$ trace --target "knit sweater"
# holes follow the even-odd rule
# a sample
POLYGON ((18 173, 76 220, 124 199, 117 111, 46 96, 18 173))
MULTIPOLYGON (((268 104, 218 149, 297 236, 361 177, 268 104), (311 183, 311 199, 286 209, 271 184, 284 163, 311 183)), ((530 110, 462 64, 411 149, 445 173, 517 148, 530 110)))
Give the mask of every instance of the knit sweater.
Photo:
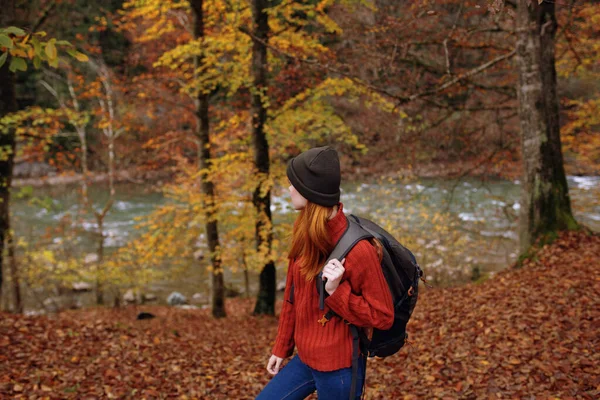
MULTIPOLYGON (((339 285, 332 295, 325 299, 325 310, 319 310, 319 298, 315 281, 308 281, 301 275, 298 263, 290 260, 282 309, 280 314, 278 332, 272 352, 276 356, 283 358, 291 356, 296 345, 299 358, 307 365, 316 370, 325 372, 350 367, 352 363, 352 339, 349 327, 343 320, 360 327, 388 329, 392 326, 394 318, 392 298, 385 280, 375 248, 366 240, 360 240, 348 254, 344 264, 345 272, 339 285), (323 326, 318 322, 330 308, 341 317, 334 317, 323 326), (294 287, 293 304, 290 298, 292 283, 294 287)), ((338 203, 338 214, 327 222, 328 230, 335 244, 342 235, 348 223, 343 210, 343 203, 338 203)))

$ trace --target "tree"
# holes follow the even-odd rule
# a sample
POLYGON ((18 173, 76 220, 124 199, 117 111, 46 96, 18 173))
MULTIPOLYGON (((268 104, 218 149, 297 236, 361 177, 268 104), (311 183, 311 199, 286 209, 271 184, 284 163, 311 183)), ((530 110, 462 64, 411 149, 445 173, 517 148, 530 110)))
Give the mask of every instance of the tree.
POLYGON ((65 67, 67 73, 64 79, 59 74, 52 74, 53 79, 64 82, 70 97, 70 102, 63 99, 60 93, 60 89, 53 87, 45 80, 39 81, 56 100, 60 106, 55 117, 65 118, 69 126, 75 129, 81 150, 81 194, 84 207, 94 216, 98 229, 96 233, 97 240, 96 283, 96 298, 97 304, 104 304, 105 258, 105 242, 104 225, 106 218, 114 203, 116 191, 115 187, 116 147, 116 140, 125 129, 119 110, 118 103, 119 97, 116 92, 120 90, 117 79, 101 57, 96 60, 90 61, 89 65, 96 76, 93 82, 86 81, 84 76, 75 74, 72 68, 65 67), (88 189, 91 184, 88 162, 88 124, 92 119, 96 128, 101 131, 106 141, 108 178, 108 199, 101 208, 95 210, 93 202, 89 195, 88 189), (74 87, 74 80, 78 83, 78 87, 74 87), (88 99, 93 101, 89 103, 84 101, 88 99))
MULTIPOLYGON (((252 89, 251 106, 252 132, 252 140, 254 151, 254 161, 258 176, 258 181, 252 197, 257 216, 255 229, 256 245, 259 252, 264 249, 267 254, 271 253, 273 235, 272 230, 272 219, 270 207, 271 190, 269 186, 269 147, 264 128, 267 116, 267 108, 266 104, 268 96, 267 91, 268 84, 267 79, 268 66, 267 61, 267 43, 269 32, 269 25, 266 0, 252 0, 253 26, 253 38, 251 71, 254 84, 252 89)), ((274 315, 275 311, 276 275, 275 266, 271 257, 267 257, 266 263, 262 268, 260 275, 260 284, 254 314, 265 314, 274 315)))
MULTIPOLYGON (((284 2, 271 6, 261 17, 262 38, 256 35, 250 3, 233 1, 204 1, 204 36, 201 41, 193 37, 192 12, 188 3, 156 1, 128 1, 122 27, 130 33, 136 45, 143 49, 143 57, 136 58, 147 65, 146 72, 133 82, 146 82, 138 93, 138 99, 146 99, 146 108, 157 109, 161 117, 153 121, 153 138, 147 143, 160 153, 157 157, 172 163, 176 160, 181 179, 167 189, 183 204, 189 205, 196 213, 180 213, 180 218, 190 217, 185 235, 196 247, 199 221, 206 227, 204 199, 191 191, 198 191, 198 173, 191 172, 197 165, 187 166, 198 158, 189 149, 190 141, 200 146, 198 135, 190 136, 197 118, 195 104, 202 90, 210 93, 210 144, 213 158, 207 168, 207 180, 214 184, 214 218, 218 219, 221 263, 234 271, 239 268, 255 271, 267 271, 262 276, 271 293, 262 297, 266 313, 273 313, 275 300, 275 264, 286 265, 283 238, 289 230, 287 225, 272 226, 270 196, 275 183, 285 181, 285 164, 290 155, 278 149, 304 150, 318 143, 337 142, 359 148, 358 141, 329 104, 329 99, 353 91, 356 85, 346 79, 326 78, 324 70, 302 68, 302 59, 324 60, 332 56, 320 40, 323 33, 333 34, 338 30, 323 8, 301 2, 284 2), (255 65, 264 70, 257 78, 255 65), (251 49, 262 48, 262 56, 251 49), (255 242, 251 248, 238 248, 255 242), (255 137, 260 148, 256 152, 255 137)), ((190 251, 183 236, 170 236, 171 229, 163 226, 161 237, 172 242, 164 251, 169 254, 177 249, 176 256, 183 257, 190 251)))
POLYGON ((68 41, 57 41, 54 37, 45 42, 40 40, 46 34, 37 31, 46 19, 56 3, 52 2, 41 12, 39 17, 32 25, 31 33, 27 33, 22 29, 12 25, 19 25, 17 4, 12 0, 8 0, 3 6, 3 11, 0 15, 0 68, 0 240, 0 298, 2 294, 3 279, 4 251, 5 239, 8 239, 16 307, 17 311, 21 311, 22 307, 14 249, 14 238, 10 230, 10 191, 16 146, 16 126, 13 120, 13 114, 18 111, 16 92, 16 71, 26 71, 28 67, 27 62, 32 61, 35 68, 39 68, 43 61, 55 69, 58 65, 58 54, 57 47, 65 47, 67 53, 80 61, 87 61, 87 57, 83 54, 76 51, 68 41))
MULTIPOLYGON (((221 251, 229 245, 227 231, 219 232, 218 224, 226 225, 233 213, 222 205, 228 203, 239 204, 239 195, 229 182, 235 174, 231 170, 236 168, 235 147, 227 147, 225 152, 220 144, 234 141, 235 132, 225 136, 218 122, 213 129, 210 121, 228 121, 234 113, 229 114, 226 106, 215 104, 220 97, 226 97, 229 89, 233 94, 244 79, 244 64, 239 62, 249 42, 236 27, 248 12, 238 13, 243 7, 236 2, 228 2, 226 6, 234 8, 222 14, 225 4, 220 2, 198 0, 187 3, 164 1, 126 2, 122 28, 131 34, 136 44, 149 47, 145 52, 144 62, 148 63, 148 72, 139 78, 153 82, 138 92, 138 98, 146 98, 161 117, 153 125, 154 136, 147 142, 171 162, 176 161, 180 179, 172 185, 166 185, 165 190, 177 194, 179 200, 193 208, 196 212, 187 215, 189 228, 184 235, 195 247, 207 245, 210 255, 210 264, 206 269, 211 272, 213 316, 226 317, 223 265, 231 261, 227 251, 221 251), (177 113, 164 113, 164 104, 172 101, 177 106, 177 113), (228 171, 224 179, 215 175, 224 166, 228 171), (189 151, 190 141, 199 149, 194 153, 189 151), (227 160, 214 157, 213 153, 226 154, 227 160), (198 232, 197 225, 204 226, 204 232, 198 232), (206 239, 199 241, 197 237, 205 235, 206 239), (150 90, 157 94, 148 96, 150 90), (236 40, 241 35, 243 40, 236 40)), ((169 243, 170 249, 184 247, 185 238, 179 235, 175 243, 169 243)), ((161 237, 170 242, 169 229, 161 229, 161 237)), ((199 252, 193 250, 195 263, 205 258, 194 255, 199 252)), ((180 250, 176 255, 184 258, 187 252, 180 250)), ((248 166, 244 166, 240 171, 248 171, 248 166)))
POLYGON ((561 149, 558 100, 556 88, 555 51, 555 38, 557 27, 554 2, 544 1, 519 0, 517 10, 517 26, 518 34, 517 47, 519 80, 518 85, 519 107, 523 164, 523 184, 520 221, 520 244, 522 252, 526 252, 538 239, 545 240, 555 235, 557 230, 572 229, 577 228, 577 223, 572 215, 561 149))
MULTIPOLYGON (((3 278, 4 243, 10 228, 9 216, 10 190, 14 162, 15 142, 15 127, 9 127, 5 130, 0 130, 0 176, 0 297, 2 292, 3 278)), ((9 64, 4 62, 0 69, 0 119, 9 114, 17 111, 17 105, 15 87, 15 73, 9 69, 9 64)), ((14 9, 14 4, 10 1, 2 7, 4 7, 3 11, 0 15, 0 28, 9 25, 13 22, 11 13, 14 9)), ((3 42, 2 47, 6 46, 3 42)))
MULTIPOLYGON (((96 276, 96 296, 97 304, 104 304, 104 249, 105 243, 104 224, 106 216, 114 204, 116 191, 115 190, 115 142, 124 130, 118 118, 116 105, 117 100, 113 82, 113 76, 102 59, 96 63, 92 63, 93 68, 97 74, 99 83, 96 88, 97 92, 96 97, 99 107, 95 110, 98 118, 98 128, 100 128, 107 141, 108 164, 109 196, 103 207, 99 211, 94 209, 87 195, 87 187, 84 183, 84 201, 95 217, 98 229, 98 242, 97 255, 98 253, 96 276)), ((84 176, 84 181, 89 177, 84 176)))
MULTIPOLYGON (((204 198, 205 222, 207 242, 211 256, 212 272, 212 315, 218 318, 226 316, 224 300, 224 289, 223 270, 221 264, 218 227, 215 212, 215 192, 213 183, 208 176, 208 172, 211 166, 211 152, 209 128, 209 91, 200 88, 195 104, 196 108, 196 124, 195 133, 199 142, 199 167, 201 172, 200 176, 204 198)), ((190 3, 194 13, 194 38, 202 43, 204 36, 204 21, 203 0, 194 0, 190 3)), ((204 58, 201 53, 196 59, 198 67, 203 69, 204 58)))

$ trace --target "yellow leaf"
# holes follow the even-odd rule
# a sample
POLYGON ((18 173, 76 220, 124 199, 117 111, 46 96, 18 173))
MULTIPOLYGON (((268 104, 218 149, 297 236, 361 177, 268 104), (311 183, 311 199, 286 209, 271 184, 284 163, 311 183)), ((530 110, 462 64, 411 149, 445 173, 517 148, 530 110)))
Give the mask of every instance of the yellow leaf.
POLYGON ((54 42, 53 38, 52 40, 51 39, 47 44, 45 50, 45 52, 49 59, 55 59, 57 56, 57 51, 54 42))
POLYGON ((89 61, 89 60, 88 56, 82 53, 78 52, 77 52, 75 56, 76 59, 81 62, 85 62, 89 61))

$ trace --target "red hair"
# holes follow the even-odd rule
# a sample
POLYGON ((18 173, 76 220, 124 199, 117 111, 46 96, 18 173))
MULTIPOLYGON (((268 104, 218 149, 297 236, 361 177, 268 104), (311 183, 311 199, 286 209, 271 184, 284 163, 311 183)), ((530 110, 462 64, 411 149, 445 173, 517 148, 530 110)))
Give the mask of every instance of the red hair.
POLYGON ((288 256, 291 259, 298 258, 301 274, 309 281, 315 278, 318 274, 323 266, 334 246, 327 227, 327 222, 332 212, 333 207, 325 207, 308 201, 306 206, 302 209, 294 224, 292 235, 292 240, 291 249, 288 256))

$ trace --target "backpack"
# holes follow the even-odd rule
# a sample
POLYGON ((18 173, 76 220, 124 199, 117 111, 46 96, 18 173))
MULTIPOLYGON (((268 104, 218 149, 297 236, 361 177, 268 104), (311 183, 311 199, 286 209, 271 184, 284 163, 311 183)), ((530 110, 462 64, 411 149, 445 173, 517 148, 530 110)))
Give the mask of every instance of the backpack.
MULTIPOLYGON (((404 345, 408 336, 406 332, 406 326, 416 305, 418 296, 418 282, 423 274, 412 252, 403 246, 390 234, 378 225, 365 218, 349 215, 347 219, 348 225, 346 230, 335 246, 325 264, 335 258, 339 260, 343 259, 358 242, 362 240, 376 238, 383 246, 383 257, 381 263, 382 272, 387 282, 392 298, 394 306, 394 322, 391 328, 386 330, 373 329, 372 335, 369 339, 364 331, 350 324, 350 328, 353 338, 353 350, 351 396, 353 399, 355 392, 359 352, 361 348, 368 357, 386 357, 397 353, 404 345)), ((324 300, 327 295, 321 271, 316 280, 320 309, 324 311, 324 300)), ((337 315, 331 309, 323 317, 328 320, 337 315)))

